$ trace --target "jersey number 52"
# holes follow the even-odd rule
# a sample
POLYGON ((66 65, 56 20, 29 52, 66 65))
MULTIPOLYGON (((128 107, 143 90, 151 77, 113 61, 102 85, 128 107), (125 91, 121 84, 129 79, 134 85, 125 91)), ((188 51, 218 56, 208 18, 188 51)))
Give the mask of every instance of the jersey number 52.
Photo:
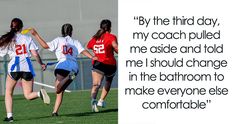
POLYGON ((95 52, 96 53, 98 54, 105 53, 104 46, 104 44, 100 44, 102 45, 95 45, 94 44, 93 49, 95 52))
POLYGON ((68 54, 72 55, 73 53, 73 49, 72 48, 65 45, 63 45, 63 49, 62 53, 66 55, 67 54, 68 54))

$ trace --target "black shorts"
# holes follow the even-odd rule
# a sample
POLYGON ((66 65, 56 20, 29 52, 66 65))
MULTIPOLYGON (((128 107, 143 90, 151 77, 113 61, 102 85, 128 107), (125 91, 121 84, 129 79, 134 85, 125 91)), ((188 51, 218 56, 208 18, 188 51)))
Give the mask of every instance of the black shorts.
POLYGON ((33 74, 30 72, 10 72, 10 75, 12 78, 13 79, 16 81, 18 81, 20 79, 24 79, 26 81, 31 81, 33 78, 33 74))
POLYGON ((94 61, 93 67, 92 70, 95 71, 99 72, 100 73, 104 74, 104 76, 109 77, 114 77, 117 69, 116 65, 111 65, 102 63, 98 61, 94 61))
MULTIPOLYGON (((67 77, 69 75, 70 71, 62 69, 55 69, 54 74, 56 76, 58 74, 64 77, 67 77)), ((75 77, 77 74, 78 73, 75 73, 75 77)))
POLYGON ((56 76, 58 74, 64 77, 67 77, 69 75, 70 71, 62 69, 55 69, 54 74, 56 76))

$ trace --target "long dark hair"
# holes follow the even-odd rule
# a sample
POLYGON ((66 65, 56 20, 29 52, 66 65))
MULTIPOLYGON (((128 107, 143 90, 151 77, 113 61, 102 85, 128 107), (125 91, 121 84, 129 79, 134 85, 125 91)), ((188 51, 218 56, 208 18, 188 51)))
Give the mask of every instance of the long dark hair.
POLYGON ((71 38, 72 34, 73 28, 71 24, 67 23, 68 24, 64 24, 61 29, 61 33, 63 37, 65 37, 69 35, 71 38))
POLYGON ((97 32, 93 37, 96 39, 99 39, 101 36, 102 35, 107 31, 110 31, 111 29, 111 21, 107 19, 103 19, 105 20, 102 20, 100 24, 100 28, 97 32))
POLYGON ((16 41, 15 40, 14 38, 17 32, 21 30, 23 28, 23 24, 22 20, 18 18, 13 18, 15 19, 12 19, 10 27, 10 32, 9 32, 5 34, 0 37, 0 47, 6 48, 7 47, 16 41))

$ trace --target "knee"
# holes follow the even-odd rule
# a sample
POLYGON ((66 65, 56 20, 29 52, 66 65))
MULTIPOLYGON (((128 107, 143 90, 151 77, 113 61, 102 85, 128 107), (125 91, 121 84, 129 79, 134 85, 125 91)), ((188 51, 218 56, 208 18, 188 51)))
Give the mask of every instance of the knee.
POLYGON ((63 93, 65 91, 60 88, 56 88, 56 94, 58 95, 63 93))
POLYGON ((56 94, 60 94, 61 93, 61 89, 58 85, 56 88, 56 94))
POLYGON ((5 95, 6 96, 12 96, 13 94, 13 92, 9 91, 6 90, 5 95))
POLYGON ((99 89, 101 86, 101 84, 93 84, 93 86, 95 89, 99 89))
POLYGON ((28 94, 24 94, 25 99, 27 100, 31 100, 30 96, 28 94))

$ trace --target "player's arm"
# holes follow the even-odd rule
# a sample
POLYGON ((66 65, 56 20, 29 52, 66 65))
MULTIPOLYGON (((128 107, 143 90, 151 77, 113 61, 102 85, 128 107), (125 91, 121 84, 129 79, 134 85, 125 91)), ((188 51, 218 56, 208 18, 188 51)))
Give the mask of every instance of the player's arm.
POLYGON ((112 41, 112 47, 113 47, 115 52, 118 54, 118 45, 117 40, 113 40, 115 41, 112 41))
POLYGON ((46 66, 42 61, 40 56, 36 50, 30 50, 32 55, 33 55, 36 60, 41 66, 44 71, 46 68, 46 66))
POLYGON ((49 49, 49 48, 48 44, 43 40, 45 39, 42 39, 42 38, 33 27, 31 30, 31 33, 34 37, 44 49, 49 49))
POLYGON ((86 56, 91 59, 95 60, 99 60, 98 59, 96 56, 92 56, 87 50, 84 50, 80 53, 83 54, 85 56, 86 56))

